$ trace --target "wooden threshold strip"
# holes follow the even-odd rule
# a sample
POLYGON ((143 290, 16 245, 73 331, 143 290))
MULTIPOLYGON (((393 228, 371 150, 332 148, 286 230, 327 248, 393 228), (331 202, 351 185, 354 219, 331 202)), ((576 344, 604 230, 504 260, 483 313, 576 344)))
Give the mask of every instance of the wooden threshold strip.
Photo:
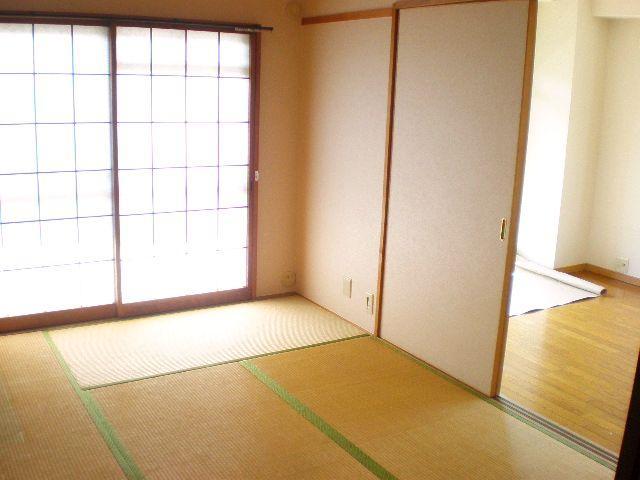
POLYGON ((301 23, 302 25, 306 25, 337 22, 376 18, 391 17, 393 10, 392 8, 382 8, 376 9, 364 10, 327 15, 302 18, 301 23))

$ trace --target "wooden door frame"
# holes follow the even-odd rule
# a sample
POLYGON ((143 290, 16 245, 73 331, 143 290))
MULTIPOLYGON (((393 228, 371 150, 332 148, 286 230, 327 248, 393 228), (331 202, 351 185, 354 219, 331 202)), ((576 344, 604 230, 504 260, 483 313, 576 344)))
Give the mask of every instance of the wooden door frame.
POLYGON ((103 26, 109 28, 111 108, 112 186, 114 233, 114 275, 115 303, 109 304, 0 318, 0 333, 47 327, 113 318, 121 318, 238 302, 256 298, 257 270, 258 196, 259 116, 261 47, 261 30, 269 31, 273 28, 254 24, 238 24, 152 17, 144 17, 75 13, 0 11, 0 23, 36 23, 103 26), (249 158, 248 177, 247 286, 237 289, 130 303, 122 303, 120 239, 119 196, 117 132, 117 86, 116 31, 117 26, 137 26, 147 28, 171 28, 249 34, 250 40, 249 158))
MULTIPOLYGON (((508 223, 507 249, 499 320, 490 395, 492 397, 498 396, 503 367, 508 325, 508 309, 512 285, 512 274, 515 264, 517 237, 521 204, 529 124, 537 16, 537 0, 528 0, 528 14, 519 127, 510 219, 508 223)), ((383 193, 381 231, 378 265, 378 282, 374 332, 376 336, 381 337, 382 313, 388 223, 389 199, 393 146, 393 135, 396 89, 396 82, 398 47, 398 36, 400 21, 400 10, 412 8, 501 1, 516 1, 514 0, 401 0, 393 4, 391 38, 391 52, 389 76, 386 143, 383 182, 383 193)))

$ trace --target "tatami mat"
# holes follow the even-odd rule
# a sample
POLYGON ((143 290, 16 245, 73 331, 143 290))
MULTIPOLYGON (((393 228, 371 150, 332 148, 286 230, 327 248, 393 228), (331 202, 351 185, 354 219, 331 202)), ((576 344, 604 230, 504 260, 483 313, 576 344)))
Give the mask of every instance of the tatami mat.
POLYGON ((0 397, 0 427, 10 429, 0 434, 0 478, 4 480, 13 479, 44 479, 48 480, 91 479, 121 479, 125 477, 79 398, 73 390, 41 332, 0 336, 0 397))
POLYGON ((299 296, 289 296, 280 298, 121 321, 117 321, 53 330, 51 336, 81 387, 88 388, 138 379, 232 361, 259 355, 342 339, 363 334, 364 332, 332 313, 299 296))
POLYGON ((612 471, 509 415, 459 386, 435 374, 405 355, 372 338, 363 338, 255 359, 251 362, 397 477, 404 479, 525 479, 564 480, 611 479, 615 475, 612 471))
POLYGON ((93 395, 141 471, 147 479, 319 479, 355 479, 375 477, 367 470, 237 363, 229 364, 91 390, 93 395))

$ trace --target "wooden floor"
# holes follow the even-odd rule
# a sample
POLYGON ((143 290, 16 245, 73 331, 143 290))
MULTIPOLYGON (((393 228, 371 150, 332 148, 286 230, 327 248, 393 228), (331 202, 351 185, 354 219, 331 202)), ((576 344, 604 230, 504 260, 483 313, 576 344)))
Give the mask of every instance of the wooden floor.
POLYGON ((586 272, 574 275, 607 287, 607 294, 601 297, 510 318, 501 395, 530 410, 543 416, 617 454, 620 449, 640 343, 640 288, 595 274, 586 272))

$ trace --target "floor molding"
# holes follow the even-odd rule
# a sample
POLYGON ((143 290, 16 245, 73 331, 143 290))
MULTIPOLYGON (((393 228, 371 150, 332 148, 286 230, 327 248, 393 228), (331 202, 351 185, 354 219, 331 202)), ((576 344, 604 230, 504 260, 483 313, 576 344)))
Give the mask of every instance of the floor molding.
POLYGON ((599 446, 588 440, 562 427, 540 415, 524 408, 512 401, 502 396, 499 396, 494 399, 505 408, 530 421, 537 424, 561 437, 567 441, 582 449, 586 450, 606 463, 611 469, 615 469, 619 457, 612 452, 599 446))
POLYGON ((602 267, 597 266, 592 264, 586 264, 586 271, 604 276, 613 279, 636 286, 640 286, 640 278, 636 277, 626 274, 618 272, 602 267))
POLYGON ((640 278, 636 277, 592 264, 585 263, 556 268, 557 271, 570 274, 574 273, 587 272, 598 274, 606 277, 636 286, 640 286, 640 278))
POLYGON ((586 262, 581 264, 573 265, 557 268, 555 270, 560 272, 569 274, 574 273, 579 273, 587 270, 587 266, 586 262))
POLYGON ((288 291, 290 292, 285 292, 281 293, 271 294, 257 296, 253 299, 249 301, 259 301, 272 299, 281 298, 292 296, 298 294, 294 291, 288 291))

